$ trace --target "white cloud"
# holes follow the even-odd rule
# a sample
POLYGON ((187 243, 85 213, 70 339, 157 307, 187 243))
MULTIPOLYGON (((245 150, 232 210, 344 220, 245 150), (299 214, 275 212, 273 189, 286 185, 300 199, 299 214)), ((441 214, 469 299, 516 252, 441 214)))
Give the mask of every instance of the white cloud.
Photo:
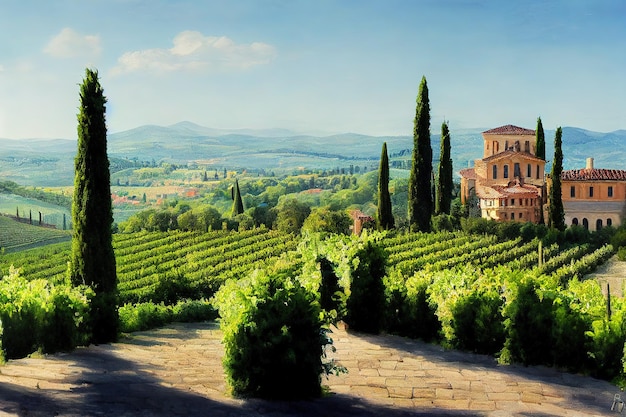
POLYGON ((173 47, 168 49, 156 48, 124 53, 118 60, 118 64, 112 71, 116 74, 138 71, 165 72, 184 70, 192 71, 199 70, 213 70, 244 69, 269 63, 276 56, 276 49, 271 45, 260 42, 254 42, 250 44, 238 44, 226 37, 205 36, 201 33, 196 31, 185 31, 178 34, 173 40, 173 47))
POLYGON ((63 28, 61 32, 51 39, 44 49, 45 53, 58 58, 68 58, 90 56, 88 57, 98 56, 101 51, 100 38, 96 35, 82 35, 70 28, 63 28))

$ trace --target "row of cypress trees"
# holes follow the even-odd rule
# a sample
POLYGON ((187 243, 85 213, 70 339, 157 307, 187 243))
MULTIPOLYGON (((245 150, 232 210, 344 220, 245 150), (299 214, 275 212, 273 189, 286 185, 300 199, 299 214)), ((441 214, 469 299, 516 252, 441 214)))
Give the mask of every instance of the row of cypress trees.
MULTIPOLYGON (((418 92, 413 135, 414 142, 408 192, 408 216, 409 224, 412 230, 427 232, 431 229, 430 221, 432 214, 450 214, 453 185, 453 170, 449 129, 447 122, 443 121, 441 131, 440 158, 436 187, 434 196, 432 190, 432 149, 430 141, 430 108, 426 78, 422 77, 418 92)), ((379 169, 378 196, 378 215, 377 220, 379 229, 389 229, 394 227, 394 221, 388 188, 389 176, 389 167, 386 143, 383 143, 379 169)))

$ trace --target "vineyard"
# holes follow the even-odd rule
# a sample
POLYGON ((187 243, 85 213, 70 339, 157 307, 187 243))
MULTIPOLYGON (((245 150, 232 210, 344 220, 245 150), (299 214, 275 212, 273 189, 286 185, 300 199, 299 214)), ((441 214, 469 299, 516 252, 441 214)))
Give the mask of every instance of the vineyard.
MULTIPOLYGON (((241 278, 250 271, 263 265, 272 263, 273 259, 296 249, 300 241, 296 236, 262 228, 240 232, 216 231, 205 233, 175 231, 167 232, 144 232, 114 235, 114 248, 116 255, 120 303, 156 302, 174 303, 180 299, 198 299, 211 297, 228 278, 241 278)), ((556 275, 563 281, 589 273, 613 253, 609 245, 593 251, 588 244, 561 251, 556 244, 543 248, 541 263, 539 259, 539 241, 522 242, 521 238, 498 242, 495 236, 468 235, 462 232, 439 232, 390 235, 380 240, 388 257, 388 269, 406 277, 425 269, 431 272, 452 269, 461 265, 475 265, 484 269, 504 265, 514 269, 532 270, 538 275, 556 275)), ((46 279, 61 283, 64 279, 70 254, 70 243, 66 242, 3 256, 0 260, 0 272, 6 276, 11 265, 21 270, 21 275, 30 280, 46 279)))
POLYGON ((0 247, 7 252, 13 252, 64 240, 69 241, 71 236, 70 232, 49 228, 36 226, 18 222, 5 216, 0 216, 0 247))

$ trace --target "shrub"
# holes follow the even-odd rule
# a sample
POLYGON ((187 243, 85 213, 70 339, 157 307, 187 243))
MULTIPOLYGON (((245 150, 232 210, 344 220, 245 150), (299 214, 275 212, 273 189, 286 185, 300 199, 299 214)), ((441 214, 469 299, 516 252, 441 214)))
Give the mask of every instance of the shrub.
POLYGON ((432 282, 431 277, 421 272, 418 272, 406 281, 406 304, 405 308, 406 314, 406 320, 407 336, 415 338, 419 338, 426 341, 432 341, 437 339, 441 330, 441 324, 436 314, 436 304, 431 303, 428 290, 432 282))
POLYGON ((351 270, 350 293, 346 303, 346 322, 355 330, 371 333, 380 333, 384 320, 385 292, 383 281, 385 274, 386 254, 378 244, 368 241, 354 253, 352 264, 356 266, 351 270))
POLYGON ((611 238, 611 245, 615 248, 617 248, 626 247, 626 229, 622 228, 619 228, 613 235, 611 238))
POLYGON ((225 350, 224 363, 227 379, 234 395, 246 397, 277 398, 289 399, 315 397, 321 394, 321 373, 333 371, 333 364, 323 363, 326 346, 332 343, 322 326, 319 305, 312 294, 307 292, 293 277, 296 273, 295 266, 279 268, 273 271, 259 271, 240 281, 228 281, 216 294, 214 300, 219 310, 225 350))
POLYGON ((199 321, 212 320, 217 317, 216 311, 211 303, 205 300, 182 300, 173 305, 166 305, 163 303, 158 303, 149 302, 133 304, 125 304, 119 308, 120 331, 125 332, 131 332, 151 329, 162 326, 171 322, 195 322, 199 321))
POLYGON ((70 350, 76 346, 85 343, 91 334, 84 324, 88 322, 89 304, 94 291, 84 286, 73 288, 67 285, 52 284, 42 279, 28 281, 19 275, 19 271, 11 267, 9 275, 0 280, 0 324, 1 344, 5 357, 9 359, 23 357, 37 350, 41 350, 45 353, 70 350))
POLYGON ((620 261, 626 261, 626 247, 620 247, 617 254, 620 261))

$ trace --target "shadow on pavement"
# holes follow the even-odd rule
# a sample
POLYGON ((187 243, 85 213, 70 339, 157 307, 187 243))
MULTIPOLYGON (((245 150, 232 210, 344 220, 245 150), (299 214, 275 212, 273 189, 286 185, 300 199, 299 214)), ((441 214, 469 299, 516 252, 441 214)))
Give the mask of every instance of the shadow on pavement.
POLYGON ((378 416, 398 417, 403 416, 467 416, 482 415, 461 411, 417 411, 413 409, 391 408, 369 403, 363 399, 332 393, 322 398, 302 401, 280 402, 253 399, 237 400, 226 397, 211 399, 190 391, 185 391, 165 385, 150 373, 154 367, 120 358, 115 355, 115 349, 108 344, 87 348, 82 348, 64 356, 53 356, 48 360, 68 363, 68 372, 55 380, 60 383, 72 386, 71 390, 47 388, 42 389, 28 388, 6 382, 0 386, 0 413, 23 416, 223 416, 378 416), (83 372, 73 372, 74 368, 83 372))

